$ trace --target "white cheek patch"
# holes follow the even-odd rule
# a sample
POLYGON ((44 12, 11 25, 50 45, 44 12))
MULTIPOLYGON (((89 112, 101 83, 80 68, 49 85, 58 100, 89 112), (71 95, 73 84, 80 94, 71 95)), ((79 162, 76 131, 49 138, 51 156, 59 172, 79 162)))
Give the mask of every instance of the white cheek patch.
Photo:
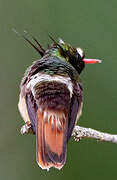
POLYGON ((77 48, 78 55, 79 53, 82 59, 83 55, 84 57, 84 53, 82 49, 81 48, 77 48))
POLYGON ((45 82, 43 81, 48 81, 50 82, 55 81, 65 84, 70 92, 70 97, 72 97, 73 91, 73 85, 70 78, 68 77, 63 77, 58 75, 52 76, 45 74, 37 73, 36 75, 32 76, 30 81, 29 82, 26 87, 27 89, 31 88, 31 90, 34 96, 34 86, 38 83, 45 82))

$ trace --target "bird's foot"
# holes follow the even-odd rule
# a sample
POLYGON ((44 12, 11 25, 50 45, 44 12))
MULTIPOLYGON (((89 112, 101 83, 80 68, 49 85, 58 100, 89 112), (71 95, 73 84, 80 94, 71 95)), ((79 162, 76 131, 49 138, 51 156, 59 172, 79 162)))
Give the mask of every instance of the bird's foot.
POLYGON ((83 138, 80 137, 74 137, 74 140, 78 142, 83 138))
POLYGON ((22 135, 27 134, 31 133, 29 134, 35 134, 33 130, 32 126, 30 122, 26 122, 21 128, 20 132, 22 135))

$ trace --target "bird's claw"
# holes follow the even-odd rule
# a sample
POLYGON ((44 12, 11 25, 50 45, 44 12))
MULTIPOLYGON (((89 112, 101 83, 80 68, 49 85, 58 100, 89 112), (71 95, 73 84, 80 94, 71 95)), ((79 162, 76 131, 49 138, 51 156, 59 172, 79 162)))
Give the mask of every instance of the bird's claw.
POLYGON ((34 134, 34 132, 32 128, 32 126, 30 122, 26 122, 21 128, 20 132, 22 135, 32 133, 30 134, 34 134))
POLYGON ((83 138, 79 137, 75 136, 77 137, 74 137, 74 140, 78 142, 83 138))

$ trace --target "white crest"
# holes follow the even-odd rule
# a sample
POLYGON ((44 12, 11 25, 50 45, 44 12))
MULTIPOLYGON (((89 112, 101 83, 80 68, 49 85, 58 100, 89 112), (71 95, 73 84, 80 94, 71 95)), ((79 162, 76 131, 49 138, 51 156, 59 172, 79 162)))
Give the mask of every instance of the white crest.
POLYGON ((59 39, 59 43, 61 44, 65 44, 65 43, 60 37, 59 39))
POLYGON ((84 57, 84 53, 82 49, 81 48, 77 48, 78 55, 79 53, 82 59, 83 55, 84 57))

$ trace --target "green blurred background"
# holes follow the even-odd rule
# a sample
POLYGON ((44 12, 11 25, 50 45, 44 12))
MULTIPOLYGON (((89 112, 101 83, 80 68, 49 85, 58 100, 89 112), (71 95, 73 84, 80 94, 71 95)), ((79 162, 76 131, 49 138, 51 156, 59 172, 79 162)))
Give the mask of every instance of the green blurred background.
POLYGON ((59 179, 63 180, 68 179, 75 178, 83 180, 86 179, 93 179, 97 180, 101 179, 108 180, 117 178, 117 144, 98 142, 94 140, 83 140, 76 144, 72 137, 68 145, 68 151, 67 162, 61 171, 54 169, 52 169, 48 172, 39 168, 35 160, 35 136, 31 135, 23 136, 20 135, 20 128, 23 124, 23 121, 19 114, 17 107, 19 92, 19 84, 25 70, 33 61, 39 58, 38 54, 25 42, 14 33, 12 32, 11 28, 16 28, 17 31, 22 32, 26 30, 34 35, 45 47, 50 41, 47 34, 50 33, 56 38, 60 37, 67 42, 73 45, 82 47, 86 53, 86 57, 103 59, 103 63, 98 65, 87 65, 87 66, 81 76, 84 87, 84 103, 83 114, 79 121, 79 125, 96 129, 112 133, 117 133, 117 51, 117 1, 113 0, 109 1, 105 0, 58 0, 19 0, 0 0, 0 84, 1 82, 0 91, 0 180, 28 180, 37 179, 41 180, 48 179, 55 180, 59 179))

